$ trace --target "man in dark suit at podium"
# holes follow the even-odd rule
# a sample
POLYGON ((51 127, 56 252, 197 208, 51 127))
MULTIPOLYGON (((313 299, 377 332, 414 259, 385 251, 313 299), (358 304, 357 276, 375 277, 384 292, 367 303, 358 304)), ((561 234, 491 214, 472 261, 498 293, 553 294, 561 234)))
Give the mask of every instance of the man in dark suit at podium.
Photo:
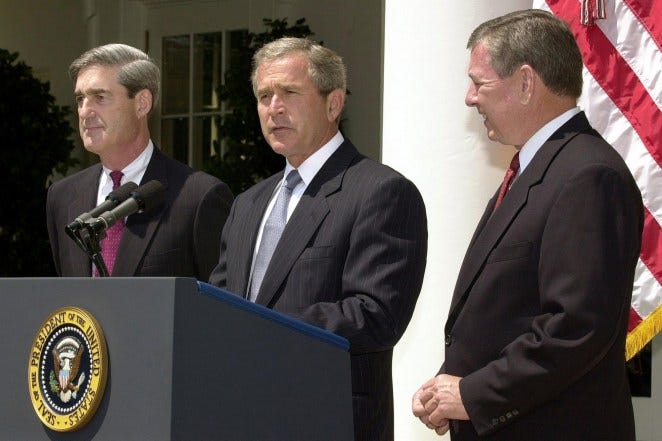
POLYGON ((286 38, 268 44, 256 53, 252 78, 263 134, 273 150, 286 158, 285 170, 253 186, 235 200, 222 235, 220 262, 211 275, 211 283, 256 302, 347 338, 350 342, 355 439, 372 441, 393 439, 392 349, 409 323, 422 283, 426 260, 427 242, 426 212, 422 198, 414 184, 390 168, 364 157, 337 129, 345 101, 346 73, 342 59, 332 51, 306 39, 286 38))
POLYGON ((148 119, 158 99, 160 86, 160 70, 143 51, 123 44, 111 44, 95 48, 83 54, 70 65, 70 74, 75 84, 75 94, 78 110, 80 135, 87 150, 99 155, 99 163, 55 183, 49 188, 47 202, 47 224, 56 270, 60 276, 91 276, 93 271, 90 259, 65 232, 65 227, 80 214, 87 212, 103 201, 113 188, 131 181, 137 184, 157 180, 165 187, 164 202, 153 211, 129 216, 124 226, 123 220, 116 222, 119 228, 113 236, 114 248, 110 246, 111 232, 100 244, 110 276, 184 276, 207 280, 218 259, 218 246, 221 230, 232 202, 232 195, 227 185, 216 178, 180 163, 162 154, 149 137, 148 119))

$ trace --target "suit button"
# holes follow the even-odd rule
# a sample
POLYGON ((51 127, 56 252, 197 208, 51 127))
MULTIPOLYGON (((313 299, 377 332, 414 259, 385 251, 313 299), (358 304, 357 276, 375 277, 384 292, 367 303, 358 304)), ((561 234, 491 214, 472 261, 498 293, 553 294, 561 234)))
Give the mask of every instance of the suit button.
POLYGON ((451 334, 447 334, 445 337, 445 346, 450 346, 452 342, 452 336, 451 334))

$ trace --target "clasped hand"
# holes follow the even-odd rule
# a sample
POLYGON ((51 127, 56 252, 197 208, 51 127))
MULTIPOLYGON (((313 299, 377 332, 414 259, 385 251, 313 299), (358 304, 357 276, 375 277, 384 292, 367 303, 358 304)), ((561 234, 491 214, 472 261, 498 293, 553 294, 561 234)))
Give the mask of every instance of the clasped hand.
POLYGON ((433 430, 439 435, 445 434, 449 429, 450 420, 470 420, 462 401, 459 388, 460 377, 441 374, 425 382, 414 395, 412 401, 412 408, 414 415, 420 419, 427 427, 433 430))

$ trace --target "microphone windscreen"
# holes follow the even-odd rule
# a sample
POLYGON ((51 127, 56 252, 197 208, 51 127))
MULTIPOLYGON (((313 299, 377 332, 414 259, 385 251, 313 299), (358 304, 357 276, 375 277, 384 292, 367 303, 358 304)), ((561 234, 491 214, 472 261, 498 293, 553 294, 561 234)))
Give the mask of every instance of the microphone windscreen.
POLYGON ((140 212, 147 212, 158 206, 163 202, 164 188, 162 184, 157 180, 152 180, 137 188, 132 194, 135 199, 138 200, 141 208, 140 212))
POLYGON ((130 197, 132 192, 138 188, 137 184, 133 182, 129 181, 116 189, 110 192, 106 198, 120 203, 124 201, 130 197))

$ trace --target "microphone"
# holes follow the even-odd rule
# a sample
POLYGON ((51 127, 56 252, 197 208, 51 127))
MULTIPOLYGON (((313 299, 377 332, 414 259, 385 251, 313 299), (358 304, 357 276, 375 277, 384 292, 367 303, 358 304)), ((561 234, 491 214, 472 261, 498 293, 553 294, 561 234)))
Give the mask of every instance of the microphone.
POLYGON ((109 193, 104 202, 103 202, 89 212, 82 213, 66 226, 66 232, 71 236, 75 231, 79 230, 84 226, 86 221, 97 217, 103 213, 114 208, 121 203, 128 199, 133 191, 139 186, 133 182, 129 181, 109 193))
POLYGON ((163 185, 157 180, 152 180, 132 191, 129 198, 117 206, 100 214, 96 219, 88 219, 86 222, 86 227, 96 232, 109 228, 120 219, 122 219, 132 214, 147 212, 153 209, 162 203, 163 199, 164 189, 163 185))

